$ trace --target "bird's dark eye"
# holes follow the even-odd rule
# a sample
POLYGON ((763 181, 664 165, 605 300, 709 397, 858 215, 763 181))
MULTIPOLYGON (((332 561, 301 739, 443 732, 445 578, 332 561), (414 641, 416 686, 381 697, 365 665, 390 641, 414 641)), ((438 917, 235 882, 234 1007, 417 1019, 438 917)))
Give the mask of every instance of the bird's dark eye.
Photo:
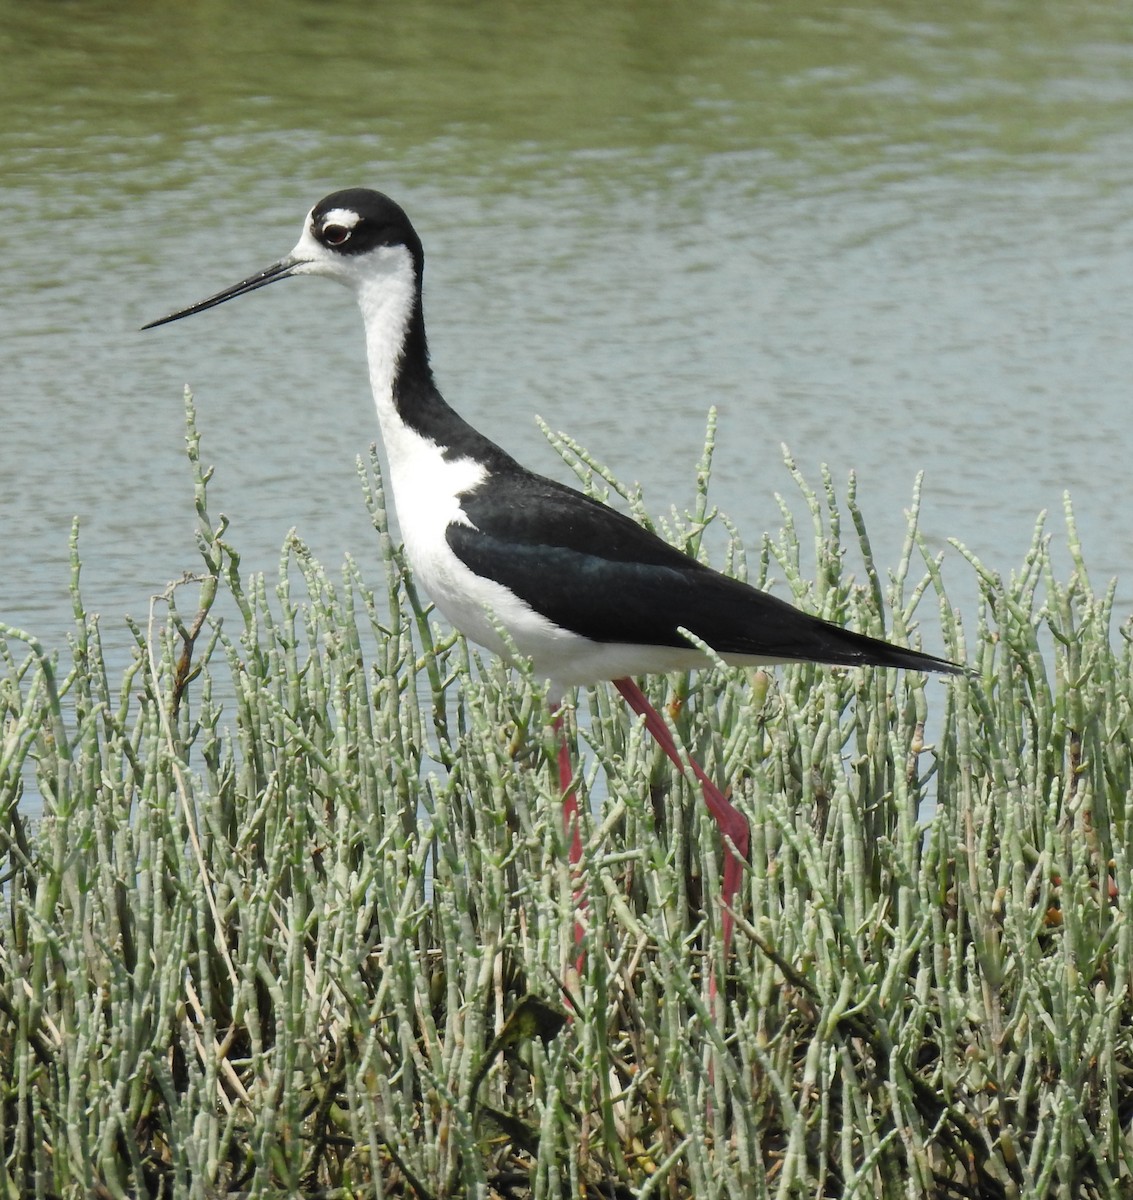
POLYGON ((327 224, 322 231, 322 240, 327 244, 333 246, 338 246, 344 244, 349 238, 352 231, 345 226, 338 224, 327 224))

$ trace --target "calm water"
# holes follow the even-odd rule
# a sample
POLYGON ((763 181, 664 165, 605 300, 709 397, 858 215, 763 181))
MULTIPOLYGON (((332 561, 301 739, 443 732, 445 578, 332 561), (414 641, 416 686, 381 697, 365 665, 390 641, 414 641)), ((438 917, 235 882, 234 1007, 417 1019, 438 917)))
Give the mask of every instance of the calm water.
MULTIPOLYGON (((751 537, 780 524, 774 493, 793 488, 778 456, 785 441, 811 479, 825 461, 840 481, 854 469, 882 561, 895 560, 915 472, 927 471, 923 528, 937 546, 956 536, 1005 573, 1020 563, 1039 509, 1050 508, 1057 534, 1063 489, 1071 489, 1094 581, 1118 575, 1123 613, 1133 606, 1129 398, 1133 369, 1133 32, 1121 4, 974 1, 925 14, 923 4, 579 3, 371 5, 17 4, 0 0, 0 202, 0 395, 0 616, 58 643, 69 621, 67 542, 72 515, 81 517, 85 591, 111 641, 127 642, 122 613, 144 618, 150 594, 195 565, 191 487, 183 457, 181 386, 193 384, 207 458, 217 464, 212 506, 227 513, 247 567, 273 570, 286 529, 294 524, 327 564, 373 552, 353 463, 375 435, 359 319, 348 294, 324 282, 297 281, 165 330, 139 335, 138 325, 246 275, 290 249, 308 206, 334 187, 376 185, 403 201, 423 235, 428 255, 427 314, 441 388, 464 414, 530 464, 568 478, 533 424, 536 412, 596 451, 623 477, 640 479, 654 512, 688 504, 708 404, 721 409, 715 499, 751 537)), ((945 577, 967 595, 972 573, 951 550, 945 577)))

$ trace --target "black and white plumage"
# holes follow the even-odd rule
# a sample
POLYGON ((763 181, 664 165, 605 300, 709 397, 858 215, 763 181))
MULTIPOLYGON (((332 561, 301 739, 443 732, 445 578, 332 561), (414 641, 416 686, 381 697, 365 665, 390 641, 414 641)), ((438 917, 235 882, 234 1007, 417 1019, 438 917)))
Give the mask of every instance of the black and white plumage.
MULTIPOLYGON (((390 485, 410 566, 439 611, 469 638, 498 653, 506 648, 496 629, 505 628, 513 645, 556 690, 612 679, 678 765, 681 761, 662 721, 629 676, 707 665, 705 657, 679 630, 689 629, 730 663, 748 665, 794 661, 954 672, 954 663, 837 627, 695 561, 618 512, 566 486, 531 472, 462 419, 442 398, 430 368, 422 305, 423 252, 419 237, 402 209, 386 196, 363 188, 331 194, 311 209, 293 252, 266 270, 151 325, 161 325, 280 280, 302 274, 332 278, 352 288, 363 313, 372 388, 389 465, 390 485)), ((747 823, 694 763, 712 813, 741 856, 747 853, 747 823)), ((572 860, 581 852, 565 758, 559 761, 573 833, 572 860)), ((730 901, 739 879, 739 861, 729 853, 725 874, 725 901, 730 901)))

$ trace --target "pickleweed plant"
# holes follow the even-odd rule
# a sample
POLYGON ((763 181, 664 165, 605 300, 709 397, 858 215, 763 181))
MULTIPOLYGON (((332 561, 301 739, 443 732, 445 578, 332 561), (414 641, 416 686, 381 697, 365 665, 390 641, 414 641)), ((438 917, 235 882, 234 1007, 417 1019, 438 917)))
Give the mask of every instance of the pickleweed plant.
POLYGON ((918 480, 900 561, 889 571, 874 559, 853 478, 842 495, 827 471, 814 491, 790 457, 782 529, 748 550, 709 499, 714 416, 687 510, 650 517, 645 500, 569 439, 548 435, 590 490, 613 498, 685 550, 840 624, 915 644, 922 621, 944 654, 973 668, 946 683, 908 672, 794 666, 659 676, 642 682, 679 745, 726 785, 753 828, 728 955, 720 942, 720 849, 697 792, 604 685, 566 698, 567 725, 578 746, 583 855, 576 874, 567 867, 552 717, 539 681, 469 645, 435 618, 389 528, 378 460, 359 465, 376 540, 329 572, 292 533, 273 577, 243 571, 228 520, 211 513, 195 415, 187 395, 187 443, 197 520, 197 563, 132 629, 133 659, 113 675, 79 587, 79 550, 72 542, 74 627, 66 647, 46 648, 29 632, 0 626, 0 1194, 13 1197, 440 1196, 843 1197, 1128 1196, 1133 1188, 1133 949, 1127 912, 1133 892, 1133 668, 1130 625, 1090 583, 1067 500, 1068 578, 1058 572, 1041 522, 1024 564, 1005 578, 963 548, 931 554, 917 530, 918 480), (945 571, 979 594, 974 616, 962 621, 945 592, 945 571))

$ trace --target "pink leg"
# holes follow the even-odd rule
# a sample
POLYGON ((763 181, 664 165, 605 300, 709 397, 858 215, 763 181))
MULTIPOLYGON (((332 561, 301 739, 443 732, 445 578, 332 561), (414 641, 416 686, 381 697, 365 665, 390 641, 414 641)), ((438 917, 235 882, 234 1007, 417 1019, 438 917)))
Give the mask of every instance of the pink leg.
MULTIPOLYGON (((569 841, 568 859, 572 868, 576 868, 582 857, 582 848, 578 802, 572 786, 573 774, 570 749, 563 724, 563 718, 557 703, 552 706, 553 728, 560 738, 557 757, 560 785, 563 794, 562 807, 564 832, 569 841)), ((581 974, 585 960, 581 948, 586 927, 579 921, 575 922, 575 945, 579 952, 576 965, 581 974)), ((586 911, 586 901, 580 884, 575 886, 574 898, 577 909, 581 912, 586 911)))
MULTIPOLYGON (((722 921, 722 930, 725 954, 729 949, 735 922, 730 909, 742 879, 743 863, 748 857, 750 845, 750 831, 747 820, 720 791, 697 762, 689 757, 689 765, 701 784, 705 803, 725 840, 725 853, 722 890, 725 909, 722 921)), ((651 705, 636 683, 628 677, 614 680, 614 684, 633 710, 645 719, 646 727, 673 763, 683 770, 684 766, 674 741, 662 717, 651 705)), ((713 977, 712 994, 716 990, 713 977)))

